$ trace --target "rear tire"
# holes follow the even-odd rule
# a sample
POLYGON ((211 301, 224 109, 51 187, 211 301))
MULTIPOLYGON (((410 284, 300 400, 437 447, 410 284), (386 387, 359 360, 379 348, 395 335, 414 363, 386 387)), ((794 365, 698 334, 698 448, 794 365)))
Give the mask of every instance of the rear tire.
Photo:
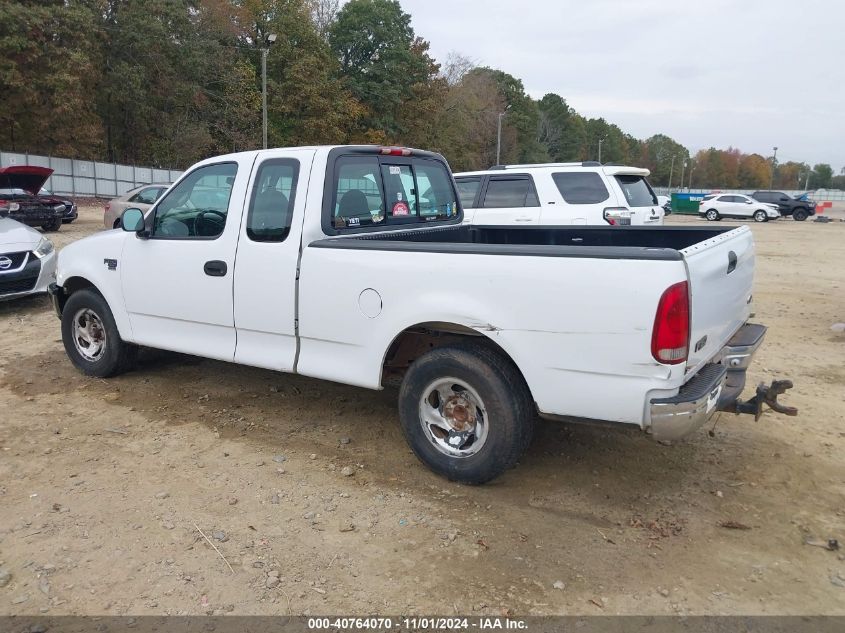
POLYGON ((399 412, 403 433, 416 456, 433 471, 451 480, 469 484, 482 484, 493 479, 515 465, 530 443, 533 433, 535 414, 532 398, 523 378, 514 364, 501 354, 481 345, 473 344, 436 348, 419 357, 406 372, 399 393, 399 412))
POLYGON ((720 216, 718 212, 714 209, 708 209, 705 214, 705 218, 709 221, 716 221, 720 220, 720 216))
POLYGON ((808 218, 808 213, 804 208, 800 208, 793 211, 793 219, 796 221, 804 221, 808 218))
POLYGON ((138 347, 124 342, 121 338, 111 311, 105 299, 93 289, 84 289, 73 293, 67 300, 62 311, 61 327, 63 343, 67 354, 73 365, 86 375, 104 378, 125 372, 133 366, 137 356, 138 347))
POLYGON ((117 219, 116 219, 113 225, 113 228, 116 229, 121 228, 121 219, 119 218, 117 219))
POLYGON ((764 222, 768 221, 768 216, 766 212, 762 210, 758 210, 753 213, 753 218, 755 222, 764 222))

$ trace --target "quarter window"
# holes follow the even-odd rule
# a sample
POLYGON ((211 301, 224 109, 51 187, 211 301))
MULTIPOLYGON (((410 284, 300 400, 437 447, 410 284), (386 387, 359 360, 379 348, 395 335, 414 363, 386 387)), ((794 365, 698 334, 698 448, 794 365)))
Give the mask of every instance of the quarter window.
POLYGON ((247 235, 251 240, 261 242, 283 242, 290 230, 299 169, 299 162, 293 159, 272 159, 264 162, 259 167, 253 188, 253 192, 247 219, 247 235))
POLYGON ((156 208, 153 232, 154 237, 163 238, 190 239, 215 238, 222 234, 226 222, 230 198, 237 170, 237 163, 223 163, 200 167, 189 174, 168 192, 156 208))
POLYGON ((595 204, 603 202, 609 198, 609 193, 601 177, 596 172, 562 172, 551 175, 565 202, 572 204, 595 204))

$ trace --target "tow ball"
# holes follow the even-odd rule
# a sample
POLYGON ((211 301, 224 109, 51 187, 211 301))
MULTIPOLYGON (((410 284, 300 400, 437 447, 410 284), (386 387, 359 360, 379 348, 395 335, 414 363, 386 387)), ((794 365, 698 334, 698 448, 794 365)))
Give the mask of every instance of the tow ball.
POLYGON ((761 417, 763 410, 763 405, 766 405, 776 412, 790 416, 797 416, 799 410, 795 407, 783 405, 777 401, 777 397, 793 387, 793 382, 789 380, 774 380, 771 385, 759 384, 754 397, 746 401, 736 400, 733 404, 726 407, 724 411, 740 414, 753 414, 756 422, 761 417))

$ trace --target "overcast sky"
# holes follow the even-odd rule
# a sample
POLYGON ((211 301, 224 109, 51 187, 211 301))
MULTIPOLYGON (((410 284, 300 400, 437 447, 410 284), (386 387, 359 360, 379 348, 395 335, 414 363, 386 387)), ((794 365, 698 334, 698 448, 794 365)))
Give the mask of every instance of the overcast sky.
POLYGON ((837 174, 845 165, 845 1, 835 0, 400 0, 417 34, 430 42, 433 56, 442 63, 453 50, 483 65, 499 68, 521 79, 530 95, 537 99, 551 91, 559 94, 582 115, 603 118, 640 138, 664 132, 691 149, 732 147, 769 156, 778 145, 778 161, 830 162, 837 174))

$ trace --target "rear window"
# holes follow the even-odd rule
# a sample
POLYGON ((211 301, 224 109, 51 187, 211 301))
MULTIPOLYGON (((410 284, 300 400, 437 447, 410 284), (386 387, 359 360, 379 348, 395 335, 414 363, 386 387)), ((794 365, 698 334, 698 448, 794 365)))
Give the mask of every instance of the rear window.
POLYGON ((594 172, 563 172, 553 174, 552 177, 565 202, 572 204, 595 204, 603 202, 609 198, 609 193, 600 175, 594 172))
POLYGON ((481 178, 477 177, 475 178, 466 178, 456 179, 456 183, 461 204, 465 208, 474 208, 475 201, 481 182, 481 178))
POLYGON ((645 178, 641 176, 629 175, 617 175, 615 177, 621 188, 629 206, 634 207, 652 206, 657 204, 656 196, 645 178))
POLYGON ((496 178, 489 181, 486 190, 482 206, 486 208, 515 208, 540 206, 530 176, 520 178, 496 178))
POLYGON ((336 229, 352 229, 453 219, 458 216, 459 209, 451 179, 446 169, 440 162, 433 160, 356 155, 339 157, 335 164, 335 176, 333 197, 331 205, 331 226, 336 229))

